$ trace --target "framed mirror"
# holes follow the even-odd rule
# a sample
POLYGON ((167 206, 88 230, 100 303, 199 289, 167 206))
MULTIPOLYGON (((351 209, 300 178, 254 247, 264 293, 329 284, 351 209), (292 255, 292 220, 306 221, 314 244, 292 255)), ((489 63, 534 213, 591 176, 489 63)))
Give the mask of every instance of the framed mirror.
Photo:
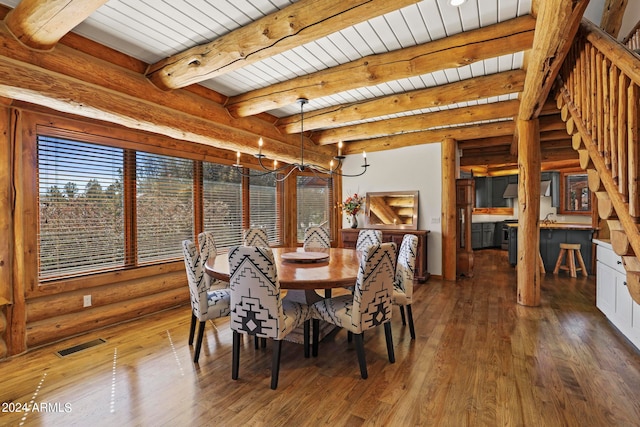
POLYGON ((406 191, 402 192, 370 192, 366 194, 366 216, 367 226, 374 228, 403 229, 417 230, 418 226, 418 191, 406 191))

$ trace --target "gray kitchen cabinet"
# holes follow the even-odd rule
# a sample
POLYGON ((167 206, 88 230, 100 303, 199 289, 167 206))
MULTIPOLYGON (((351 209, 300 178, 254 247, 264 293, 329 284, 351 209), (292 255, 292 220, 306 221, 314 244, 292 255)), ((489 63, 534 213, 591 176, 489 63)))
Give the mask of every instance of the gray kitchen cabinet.
POLYGON ((483 241, 482 236, 482 223, 472 223, 471 228, 471 237, 472 249, 481 249, 483 241))
MULTIPOLYGON (((551 228, 553 229, 540 228, 540 242, 539 246, 540 252, 545 268, 548 273, 552 273, 560 251, 559 246, 560 243, 576 243, 581 245, 581 253, 586 265, 588 274, 593 274, 591 269, 592 249, 592 241, 593 229, 551 228)), ((508 258, 511 265, 514 266, 517 264, 517 227, 510 227, 509 232, 508 258)))
POLYGON ((495 247, 495 236, 496 222, 484 222, 482 223, 472 223, 471 231, 472 239, 472 249, 478 249, 495 247))

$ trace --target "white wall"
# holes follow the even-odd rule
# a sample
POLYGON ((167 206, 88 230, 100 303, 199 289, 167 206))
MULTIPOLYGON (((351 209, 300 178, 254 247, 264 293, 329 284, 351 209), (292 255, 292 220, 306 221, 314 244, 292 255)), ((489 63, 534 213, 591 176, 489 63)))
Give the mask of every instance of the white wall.
MULTIPOLYGON (((371 166, 363 176, 351 178, 344 176, 342 182, 343 200, 354 193, 364 195, 368 192, 389 191, 419 191, 418 229, 429 230, 428 241, 428 272, 435 275, 442 275, 441 212, 441 191, 442 187, 441 178, 442 171, 441 164, 441 145, 436 143, 377 152, 367 153, 367 158, 371 166)), ((352 173, 360 169, 363 162, 362 155, 349 155, 345 160, 343 167, 344 173, 352 173)), ((364 214, 358 214, 358 223, 360 227, 365 226, 364 214)), ((344 214, 342 227, 346 228, 350 226, 344 214)))

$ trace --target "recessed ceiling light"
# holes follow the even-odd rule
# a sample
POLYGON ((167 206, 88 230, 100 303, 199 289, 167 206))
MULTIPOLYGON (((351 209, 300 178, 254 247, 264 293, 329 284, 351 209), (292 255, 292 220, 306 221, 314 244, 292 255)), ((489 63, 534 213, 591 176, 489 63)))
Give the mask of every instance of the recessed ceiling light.
POLYGON ((450 5, 456 7, 460 6, 467 1, 465 0, 449 0, 450 5))

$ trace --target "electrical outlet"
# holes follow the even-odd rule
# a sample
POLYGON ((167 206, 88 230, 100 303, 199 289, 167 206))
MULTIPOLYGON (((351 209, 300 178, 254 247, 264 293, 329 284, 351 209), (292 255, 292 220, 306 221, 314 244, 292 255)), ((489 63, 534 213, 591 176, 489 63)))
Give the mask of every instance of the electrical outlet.
POLYGON ((90 307, 92 304, 91 299, 91 295, 84 295, 83 306, 84 307, 90 307))

